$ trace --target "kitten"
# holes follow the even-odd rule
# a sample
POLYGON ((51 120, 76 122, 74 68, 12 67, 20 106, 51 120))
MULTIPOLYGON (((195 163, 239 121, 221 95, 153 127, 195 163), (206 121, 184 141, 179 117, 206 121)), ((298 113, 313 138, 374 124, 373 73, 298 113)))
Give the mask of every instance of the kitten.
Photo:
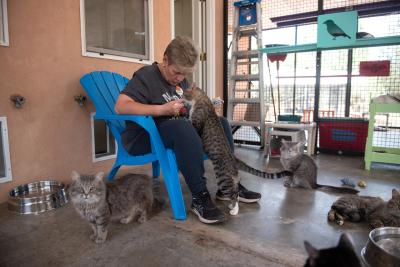
POLYGON ((328 221, 336 221, 339 225, 343 225, 344 221, 347 220, 354 222, 367 221, 372 229, 385 226, 400 227, 400 192, 393 188, 392 193, 392 198, 387 202, 378 197, 362 196, 344 196, 335 201, 332 205, 328 215, 328 221))
POLYGON ((360 260, 359 260, 355 251, 353 242, 350 236, 346 233, 341 235, 338 245, 335 247, 324 249, 319 250, 315 248, 307 241, 304 242, 305 248, 309 256, 304 266, 305 267, 361 267, 360 260))
POLYGON ((84 219, 88 220, 94 232, 90 238, 97 243, 102 243, 106 241, 108 230, 107 230, 110 220, 119 220, 121 223, 126 224, 137 218, 140 223, 145 222, 153 205, 152 179, 145 175, 139 174, 129 174, 108 183, 103 182, 104 174, 101 172, 95 175, 81 175, 74 171, 71 173, 72 183, 69 189, 69 195, 72 203, 77 211, 84 219))
POLYGON ((338 187, 326 185, 322 185, 317 183, 317 167, 313 159, 309 156, 304 154, 304 143, 300 142, 293 142, 282 140, 282 145, 280 149, 281 154, 280 161, 284 169, 291 174, 285 177, 284 184, 285 187, 296 187, 310 189, 319 189, 337 193, 345 193, 356 194, 360 191, 352 188, 338 187))

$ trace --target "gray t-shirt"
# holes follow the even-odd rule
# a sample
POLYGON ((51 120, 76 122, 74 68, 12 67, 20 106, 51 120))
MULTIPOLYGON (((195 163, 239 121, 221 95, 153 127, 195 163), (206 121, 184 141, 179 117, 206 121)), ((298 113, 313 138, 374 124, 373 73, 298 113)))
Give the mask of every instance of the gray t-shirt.
MULTIPOLYGON (((169 84, 163 77, 158 68, 158 63, 156 62, 151 65, 142 67, 134 73, 132 78, 121 93, 127 95, 137 102, 145 104, 160 105, 181 98, 181 96, 177 92, 177 86, 169 84)), ((126 127, 126 131, 134 131, 142 128, 135 123, 127 121, 126 127)), ((189 82, 185 79, 178 85, 182 90, 186 90, 189 86, 189 82)), ((156 123, 173 118, 173 116, 154 117, 156 123)))

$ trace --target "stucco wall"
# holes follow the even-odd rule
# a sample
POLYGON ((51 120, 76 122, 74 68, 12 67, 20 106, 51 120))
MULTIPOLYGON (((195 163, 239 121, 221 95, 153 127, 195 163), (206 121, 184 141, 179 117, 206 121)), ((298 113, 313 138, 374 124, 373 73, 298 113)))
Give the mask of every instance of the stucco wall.
POLYGON ((223 51, 224 47, 223 42, 223 0, 216 0, 215 3, 215 30, 216 34, 215 38, 216 48, 215 46, 216 66, 216 96, 222 97, 220 98, 223 99, 223 51))
MULTIPOLYGON (((95 70, 107 70, 117 72, 127 77, 131 77, 132 73, 142 65, 132 63, 81 56, 80 5, 80 0, 13 0, 8 2, 8 14, 10 47, 0 47, 0 116, 6 116, 8 121, 9 144, 13 178, 12 182, 0 183, 0 202, 6 201, 8 192, 14 186, 29 182, 46 179, 52 179, 69 182, 72 169, 87 173, 99 171, 108 171, 114 160, 92 163, 90 114, 93 110, 91 103, 81 108, 73 99, 74 95, 84 93, 79 83, 79 79, 83 74, 95 70), (15 109, 9 99, 10 95, 18 93, 27 98, 27 102, 22 109, 15 109)), ((155 60, 161 60, 164 49, 170 38, 170 0, 155 0, 153 9, 155 60)), ((217 38, 217 95, 222 95, 222 0, 217 0, 217 7, 217 38)))

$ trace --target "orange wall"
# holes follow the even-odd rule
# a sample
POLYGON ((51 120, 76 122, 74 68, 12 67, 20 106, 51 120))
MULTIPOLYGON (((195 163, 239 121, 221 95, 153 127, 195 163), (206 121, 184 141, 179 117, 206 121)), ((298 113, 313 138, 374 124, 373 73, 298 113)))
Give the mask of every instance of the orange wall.
MULTIPOLYGON (((109 70, 131 78, 133 72, 142 66, 138 64, 104 59, 85 57, 81 56, 80 0, 13 0, 8 2, 8 18, 10 43, 9 47, 0 46, 0 116, 6 116, 8 121, 8 132, 13 181, 0 184, 0 202, 6 201, 9 190, 17 185, 38 180, 53 179, 69 183, 71 170, 89 173, 100 171, 108 171, 114 160, 92 163, 91 146, 90 112, 94 111, 90 103, 81 108, 73 99, 74 95, 85 94, 78 81, 82 75, 93 70, 109 70), (8 97, 17 92, 28 99, 22 109, 15 109, 8 97)), ((155 60, 161 60, 164 49, 170 39, 170 0, 155 0, 153 9, 155 60)), ((217 35, 217 95, 222 95, 222 1, 217 0, 217 30, 221 30, 217 35)))
POLYGON ((223 48, 224 50, 223 41, 223 0, 216 0, 215 3, 215 25, 216 29, 215 30, 216 34, 215 38, 216 42, 215 52, 216 60, 216 96, 221 96, 219 97, 223 98, 223 48))

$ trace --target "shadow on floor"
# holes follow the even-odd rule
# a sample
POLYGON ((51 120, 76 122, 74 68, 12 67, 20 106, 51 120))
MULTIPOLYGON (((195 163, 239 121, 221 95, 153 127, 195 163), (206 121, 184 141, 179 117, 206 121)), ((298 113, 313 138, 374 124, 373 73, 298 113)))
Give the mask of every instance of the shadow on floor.
MULTIPOLYGON (((9 212, 5 203, 0 205, 0 266, 169 266, 302 266, 306 257, 303 245, 303 240, 309 240, 315 247, 322 248, 336 245, 341 232, 348 232, 353 238, 359 253, 367 240, 369 230, 367 225, 347 223, 341 227, 328 223, 326 217, 331 205, 339 196, 318 191, 284 188, 281 180, 267 180, 245 173, 241 173, 242 182, 247 188, 261 192, 263 196, 258 204, 241 204, 239 216, 230 216, 226 223, 212 226, 201 224, 190 211, 186 221, 174 221, 169 208, 156 215, 144 224, 132 223, 128 225, 114 224, 110 226, 109 236, 106 244, 98 245, 89 240, 91 230, 88 224, 79 217, 70 204, 60 209, 37 215, 21 215, 9 212)), ((340 185, 340 179, 346 177, 356 180, 362 179, 367 182, 367 187, 359 194, 379 196, 386 200, 389 198, 393 187, 399 188, 398 170, 384 169, 363 170, 363 159, 359 158, 320 154, 316 159, 319 169, 319 183, 334 185, 340 185)), ((236 155, 254 167, 265 169, 266 162, 260 150, 237 148, 236 155)), ((211 163, 206 162, 206 174, 210 191, 213 196, 217 190, 211 163)), ((151 173, 151 166, 141 169, 124 169, 118 175, 129 172, 151 173)), ((268 165, 268 169, 280 169, 279 159, 272 159, 268 165)), ((190 197, 186 186, 182 186, 185 194, 186 207, 190 207, 190 197)), ((226 203, 217 202, 218 206, 227 212, 226 203)), ((164 187, 162 193, 166 195, 164 187)))

